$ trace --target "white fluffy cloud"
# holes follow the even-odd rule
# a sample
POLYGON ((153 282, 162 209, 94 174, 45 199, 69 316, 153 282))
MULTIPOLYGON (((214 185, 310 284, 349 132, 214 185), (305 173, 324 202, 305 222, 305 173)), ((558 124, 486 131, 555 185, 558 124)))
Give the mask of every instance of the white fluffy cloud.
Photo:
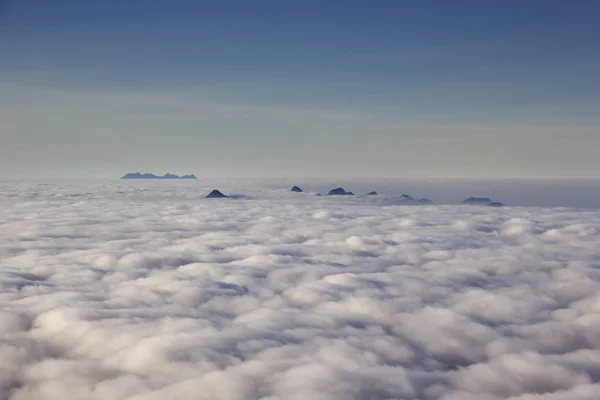
POLYGON ((241 200, 205 200, 206 188, 193 183, 134 183, 76 185, 2 184, 0 196, 0 398, 12 400, 69 399, 123 400, 186 399, 229 400, 374 399, 597 400, 600 396, 600 211, 593 210, 438 206, 411 207, 369 198, 326 197, 276 192, 241 200))

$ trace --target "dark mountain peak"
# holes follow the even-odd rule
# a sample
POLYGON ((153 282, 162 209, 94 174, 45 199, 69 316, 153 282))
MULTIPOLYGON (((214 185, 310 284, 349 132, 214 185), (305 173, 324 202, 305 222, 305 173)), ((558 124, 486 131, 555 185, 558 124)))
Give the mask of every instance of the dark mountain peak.
POLYGON ((493 202, 490 198, 476 197, 469 197, 461 202, 461 204, 472 205, 488 205, 493 202))
POLYGON ((215 189, 209 193, 206 197, 207 198, 229 198, 218 190, 216 189, 215 189))
POLYGON ((342 188, 336 188, 329 191, 328 195, 355 195, 351 192, 347 192, 342 188))

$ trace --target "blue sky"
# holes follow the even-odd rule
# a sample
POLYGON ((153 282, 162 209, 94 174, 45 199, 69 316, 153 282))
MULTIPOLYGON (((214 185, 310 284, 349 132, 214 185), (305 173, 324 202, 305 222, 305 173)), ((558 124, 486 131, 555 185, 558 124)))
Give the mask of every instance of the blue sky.
POLYGON ((600 144, 600 1, 302 1, 93 1, 0 0, 0 115, 2 146, 0 153, 0 176, 90 175, 107 176, 138 169, 216 175, 283 176, 442 177, 600 177, 600 162, 593 150, 600 144))

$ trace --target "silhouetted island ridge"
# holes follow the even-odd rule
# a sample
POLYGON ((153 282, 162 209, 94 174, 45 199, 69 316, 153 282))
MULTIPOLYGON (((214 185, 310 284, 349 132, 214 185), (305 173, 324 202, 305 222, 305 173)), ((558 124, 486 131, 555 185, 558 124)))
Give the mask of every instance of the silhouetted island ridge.
POLYGON ((173 174, 168 173, 162 176, 158 176, 151 173, 141 173, 138 172, 134 173, 128 173, 120 179, 197 179, 197 177, 193 174, 186 175, 180 176, 173 174))

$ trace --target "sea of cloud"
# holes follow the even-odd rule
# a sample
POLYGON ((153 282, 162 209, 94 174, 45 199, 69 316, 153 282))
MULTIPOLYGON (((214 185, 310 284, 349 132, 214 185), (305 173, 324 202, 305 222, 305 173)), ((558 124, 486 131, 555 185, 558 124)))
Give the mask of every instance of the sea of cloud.
MULTIPOLYGON (((392 197, 330 197, 265 188, 238 199, 204 199, 210 188, 196 182, 126 182, 94 184, 0 183, 0 400, 70 399, 131 400, 379 400, 402 399, 488 400, 595 400, 600 399, 600 209, 459 206, 453 205, 403 206, 392 197)), ((249 192, 237 182, 231 182, 227 194, 249 192)))

